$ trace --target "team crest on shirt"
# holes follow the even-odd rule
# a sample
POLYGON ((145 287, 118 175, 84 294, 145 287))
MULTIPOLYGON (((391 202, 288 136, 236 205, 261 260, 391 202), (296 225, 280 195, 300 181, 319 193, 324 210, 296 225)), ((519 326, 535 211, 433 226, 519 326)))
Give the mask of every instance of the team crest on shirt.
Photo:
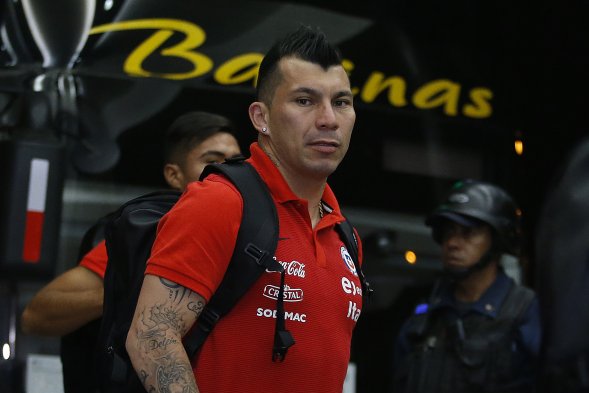
POLYGON ((353 275, 357 276, 357 273, 355 265, 353 260, 345 246, 341 246, 340 250, 341 256, 346 266, 350 271, 353 275))

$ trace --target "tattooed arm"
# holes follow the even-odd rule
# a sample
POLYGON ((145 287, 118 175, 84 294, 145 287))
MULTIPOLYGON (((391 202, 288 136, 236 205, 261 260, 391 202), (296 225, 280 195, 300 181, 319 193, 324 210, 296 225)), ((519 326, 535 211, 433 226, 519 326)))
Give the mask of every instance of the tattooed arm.
POLYGON ((205 304, 205 300, 199 294, 168 280, 152 275, 146 275, 126 342, 126 347, 133 365, 145 388, 149 392, 173 392, 195 393, 199 391, 195 381, 191 365, 181 341, 185 333, 189 330, 200 314, 205 304))

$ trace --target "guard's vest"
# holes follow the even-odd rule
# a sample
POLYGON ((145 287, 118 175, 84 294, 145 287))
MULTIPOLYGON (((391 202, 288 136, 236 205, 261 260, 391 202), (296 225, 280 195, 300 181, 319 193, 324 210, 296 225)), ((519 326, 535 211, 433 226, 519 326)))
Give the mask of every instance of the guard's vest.
POLYGON ((402 391, 414 393, 509 392, 525 392, 532 391, 532 381, 526 381, 521 378, 522 367, 531 367, 525 361, 525 355, 516 340, 518 324, 534 297, 532 290, 513 284, 495 320, 481 314, 471 313, 461 318, 450 316, 447 309, 441 308, 428 311, 412 316, 408 331, 408 336, 412 349, 398 373, 397 388, 404 387, 402 391))

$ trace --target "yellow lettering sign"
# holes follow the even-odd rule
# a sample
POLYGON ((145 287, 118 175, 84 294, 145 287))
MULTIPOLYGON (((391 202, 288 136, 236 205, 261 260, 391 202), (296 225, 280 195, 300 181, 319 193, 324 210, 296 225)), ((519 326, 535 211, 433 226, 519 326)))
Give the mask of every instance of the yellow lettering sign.
MULTIPOLYGON (((132 76, 147 77, 156 77, 177 80, 196 78, 206 74, 213 69, 213 62, 208 56, 195 50, 204 44, 206 37, 205 31, 197 25, 186 21, 171 19, 144 19, 112 23, 94 27, 89 34, 96 34, 128 30, 156 30, 126 57, 123 66, 124 72, 132 76), (163 72, 159 70, 147 70, 144 65, 147 58, 153 54, 178 60, 186 63, 188 70, 183 72, 163 72), (184 38, 178 43, 168 46, 164 46, 175 33, 183 34, 184 38)), ((430 109, 441 107, 447 116, 457 116, 462 88, 460 84, 446 79, 439 79, 427 83, 417 89, 410 100, 414 106, 421 109, 430 109)), ((408 105, 407 94, 407 82, 400 76, 386 76, 382 71, 372 71, 362 87, 352 87, 353 95, 358 95, 360 100, 368 104, 372 103, 382 94, 386 92, 389 104, 394 107, 403 107, 408 105)), ((257 82, 259 66, 263 58, 262 54, 253 52, 237 55, 227 60, 214 71, 213 77, 216 83, 223 85, 233 85, 251 82, 255 86, 257 82)), ((480 86, 469 91, 469 102, 462 107, 462 115, 473 118, 486 118, 492 115, 491 101, 493 94, 491 90, 480 86)), ((350 59, 343 59, 342 65, 350 77, 355 65, 350 59)))
POLYGON ((386 78, 382 72, 373 72, 369 77, 364 86, 361 93, 361 99, 367 103, 372 103, 380 93, 387 89, 388 89, 388 99, 391 105, 398 107, 402 107, 408 104, 405 97, 406 91, 406 82, 401 77, 397 76, 386 78))
MULTIPOLYGON (((355 66, 353 62, 347 59, 343 59, 342 61, 342 65, 344 69, 348 75, 349 78, 351 78, 351 74, 355 66)), ((353 95, 357 95, 360 89, 356 87, 352 87, 351 89, 353 95)))
POLYGON ((263 58, 263 55, 259 53, 251 53, 238 56, 231 59, 222 64, 216 71, 214 75, 214 78, 217 83, 224 85, 240 84, 251 80, 253 85, 255 86, 257 79, 258 72, 260 64, 263 58))
POLYGON ((492 108, 489 101, 493 98, 493 93, 489 89, 483 88, 475 88, 470 91, 470 97, 472 101, 472 104, 466 104, 463 109, 463 115, 474 118, 486 118, 492 116, 492 108))
POLYGON ((461 87, 459 84, 448 80, 436 80, 426 84, 416 91, 413 97, 413 104, 417 107, 423 109, 429 109, 443 106, 446 114, 450 116, 456 116, 461 87))
POLYGON ((206 35, 203 29, 196 25, 188 22, 171 19, 144 19, 107 24, 94 27, 89 34, 96 34, 111 31, 146 29, 159 29, 148 38, 131 53, 124 63, 124 71, 130 75, 148 77, 158 77, 177 80, 194 78, 204 75, 214 67, 211 59, 205 55, 194 51, 194 49, 202 45, 206 39, 206 35), (185 59, 191 66, 191 71, 180 73, 162 73, 146 71, 142 66, 145 59, 163 45, 174 32, 184 33, 185 37, 181 42, 169 47, 160 49, 159 55, 185 59))

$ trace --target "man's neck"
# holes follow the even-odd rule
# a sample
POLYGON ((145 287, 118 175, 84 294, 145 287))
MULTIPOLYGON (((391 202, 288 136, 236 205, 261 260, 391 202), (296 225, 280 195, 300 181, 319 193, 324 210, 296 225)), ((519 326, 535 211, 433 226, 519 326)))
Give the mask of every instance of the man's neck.
POLYGON ((465 278, 456 282, 454 289, 454 295, 457 300, 466 303, 470 303, 478 301, 488 288, 492 285, 496 278, 498 273, 498 266, 497 262, 493 261, 483 268, 484 269, 474 271, 465 278))
POLYGON ((270 148, 266 147, 260 142, 260 146, 265 153, 275 165, 293 192, 298 198, 306 200, 309 205, 309 213, 312 221, 314 221, 314 217, 319 214, 319 205, 327 182, 327 178, 316 178, 308 176, 304 176, 294 173, 277 160, 270 148))
POLYGON ((326 180, 320 181, 315 181, 311 179, 293 176, 288 177, 288 173, 281 172, 282 174, 291 189, 298 197, 307 201, 308 203, 308 211, 312 226, 313 229, 321 218, 321 213, 323 210, 320 205, 322 196, 326 185, 326 180))

